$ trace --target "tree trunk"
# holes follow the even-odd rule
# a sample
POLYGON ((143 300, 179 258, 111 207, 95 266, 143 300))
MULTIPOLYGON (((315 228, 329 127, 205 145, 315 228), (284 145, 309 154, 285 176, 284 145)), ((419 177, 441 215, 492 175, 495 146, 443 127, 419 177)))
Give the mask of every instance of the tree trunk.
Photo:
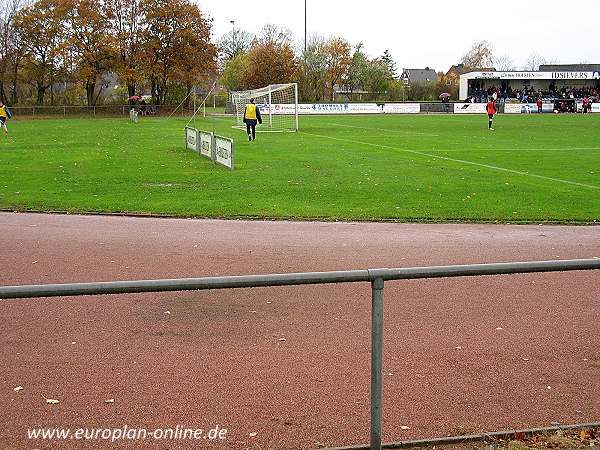
POLYGON ((18 65, 15 65, 12 75, 11 100, 11 105, 13 105, 17 104, 18 100, 18 95, 17 91, 18 83, 18 65))
POLYGON ((129 97, 131 97, 135 95, 136 87, 136 83, 134 82, 128 82, 127 84, 127 88, 129 97))
POLYGON ((95 82, 87 81, 85 86, 86 92, 87 102, 88 106, 93 106, 95 103, 94 95, 96 83, 95 82))
POLYGON ((48 88, 49 87, 38 83, 37 86, 37 96, 36 105, 43 105, 45 93, 48 88))
POLYGON ((5 91, 4 82, 4 78, 0 79, 0 97, 1 101, 5 104, 7 103, 7 97, 5 91))

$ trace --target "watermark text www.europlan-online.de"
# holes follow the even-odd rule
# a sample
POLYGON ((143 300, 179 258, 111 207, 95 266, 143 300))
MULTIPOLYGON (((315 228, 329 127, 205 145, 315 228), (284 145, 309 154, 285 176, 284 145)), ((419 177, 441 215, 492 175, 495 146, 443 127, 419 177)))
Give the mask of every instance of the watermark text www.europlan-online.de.
POLYGON ((196 428, 179 425, 175 427, 150 429, 124 426, 119 428, 46 428, 42 427, 38 428, 29 428, 26 433, 29 440, 100 440, 114 442, 125 440, 208 440, 212 441, 219 440, 225 440, 227 435, 227 429, 217 425, 209 429, 196 428))

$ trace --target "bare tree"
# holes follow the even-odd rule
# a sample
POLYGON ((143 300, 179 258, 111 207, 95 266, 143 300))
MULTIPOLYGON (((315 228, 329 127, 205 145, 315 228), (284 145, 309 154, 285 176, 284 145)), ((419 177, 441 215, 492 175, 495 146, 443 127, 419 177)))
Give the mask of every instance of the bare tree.
POLYGON ((6 84, 9 84, 9 89, 12 91, 11 98, 13 104, 17 102, 17 75, 25 53, 19 34, 15 27, 14 18, 24 4, 23 0, 2 0, 0 3, 0 99, 7 104, 8 96, 6 89, 6 84))
POLYGON ((268 45, 273 45, 279 47, 286 45, 291 46, 292 44, 292 33, 289 29, 277 26, 273 24, 268 23, 264 25, 259 34, 255 39, 258 43, 268 45))
POLYGON ((493 66, 494 61, 492 44, 489 42, 484 40, 484 41, 475 42, 471 48, 460 61, 465 67, 472 68, 488 68, 493 66))
POLYGON ((513 61, 510 57, 509 55, 502 55, 502 56, 495 58, 494 63, 496 69, 500 71, 512 71, 516 70, 516 67, 513 61))
POLYGON ((539 70, 539 66, 545 64, 546 64, 546 59, 538 54, 534 52, 534 53, 530 54, 524 67, 522 68, 525 70, 531 71, 535 71, 539 70))
POLYGON ((233 29, 221 37, 218 42, 217 45, 219 52, 219 58, 222 64, 223 64, 241 54, 245 53, 249 50, 253 37, 253 36, 250 32, 240 29, 233 29))

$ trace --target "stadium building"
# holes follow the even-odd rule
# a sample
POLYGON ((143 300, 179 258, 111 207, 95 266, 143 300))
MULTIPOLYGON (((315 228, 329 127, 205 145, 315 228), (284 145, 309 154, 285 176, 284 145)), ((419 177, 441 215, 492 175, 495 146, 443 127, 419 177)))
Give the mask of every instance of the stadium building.
POLYGON ((540 96, 545 100, 555 100, 562 99, 576 101, 588 96, 597 102, 600 89, 600 64, 577 64, 575 65, 541 65, 538 71, 478 71, 466 73, 460 76, 459 96, 460 100, 484 101, 489 93, 496 92, 499 98, 506 100, 517 100, 525 103, 533 101, 540 96))

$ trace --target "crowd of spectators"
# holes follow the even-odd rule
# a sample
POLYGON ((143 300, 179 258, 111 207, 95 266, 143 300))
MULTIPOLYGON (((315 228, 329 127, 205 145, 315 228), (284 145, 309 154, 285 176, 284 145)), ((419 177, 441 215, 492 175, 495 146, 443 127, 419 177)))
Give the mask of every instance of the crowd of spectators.
POLYGON ((548 90, 544 91, 539 89, 537 90, 532 87, 526 87, 519 89, 514 89, 509 86, 503 89, 501 86, 495 86, 485 89, 477 88, 472 91, 471 98, 473 102, 487 102, 490 98, 494 97, 500 100, 517 100, 526 103, 535 103, 539 97, 546 100, 575 99, 581 100, 587 97, 593 102, 600 102, 599 91, 596 87, 569 87, 565 86, 558 88, 551 84, 548 90))

